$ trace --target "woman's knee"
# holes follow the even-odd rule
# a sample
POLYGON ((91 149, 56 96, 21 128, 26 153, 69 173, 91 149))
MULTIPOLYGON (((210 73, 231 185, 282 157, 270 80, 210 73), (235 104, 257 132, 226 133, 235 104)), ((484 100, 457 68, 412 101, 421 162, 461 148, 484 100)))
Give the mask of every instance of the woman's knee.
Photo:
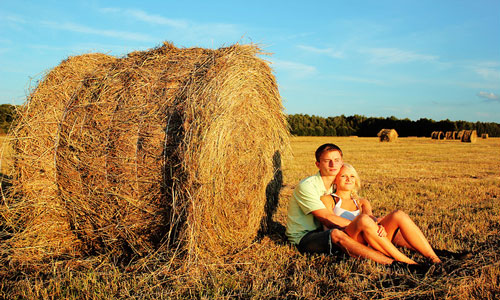
POLYGON ((391 213, 392 217, 393 218, 398 221, 405 221, 410 219, 409 217, 404 211, 400 210, 396 210, 391 213))
POLYGON ((377 227, 377 225, 375 222, 369 215, 365 214, 361 214, 353 221, 357 223, 358 228, 365 229, 375 227, 377 227))

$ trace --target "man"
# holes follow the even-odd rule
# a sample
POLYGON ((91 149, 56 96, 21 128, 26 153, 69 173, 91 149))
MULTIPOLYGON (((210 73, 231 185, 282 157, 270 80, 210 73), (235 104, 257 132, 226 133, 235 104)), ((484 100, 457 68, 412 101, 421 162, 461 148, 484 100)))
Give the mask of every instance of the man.
POLYGON ((315 253, 324 253, 331 254, 341 250, 352 256, 367 258, 382 264, 391 264, 394 260, 354 240, 345 233, 342 228, 349 225, 351 221, 335 215, 326 208, 320 197, 333 192, 333 182, 343 163, 343 157, 341 149, 333 144, 323 144, 316 151, 316 166, 320 169, 318 173, 301 181, 294 191, 289 203, 286 234, 290 242, 296 245, 300 252, 315 253), (324 231, 322 225, 326 226, 329 230, 324 231))

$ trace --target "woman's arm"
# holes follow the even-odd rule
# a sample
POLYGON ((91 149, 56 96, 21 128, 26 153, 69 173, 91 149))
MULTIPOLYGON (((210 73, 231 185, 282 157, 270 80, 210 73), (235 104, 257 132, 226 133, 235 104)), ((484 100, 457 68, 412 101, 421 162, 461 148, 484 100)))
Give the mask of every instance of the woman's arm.
MULTIPOLYGON (((373 217, 372 208, 370 202, 366 199, 363 198, 358 200, 359 202, 361 213, 366 214, 373 217)), ((373 220, 377 221, 376 219, 373 220)))
POLYGON ((333 214, 333 210, 334 204, 335 206, 334 200, 332 195, 324 195, 320 197, 320 199, 323 203, 328 211, 332 212, 333 214))
MULTIPOLYGON (((359 202, 361 213, 366 214, 369 216, 378 224, 379 220, 374 215, 373 217, 372 208, 370 202, 366 199, 360 199, 359 202)), ((383 226, 379 224, 379 228, 377 232, 379 236, 384 237, 387 235, 387 234, 384 227, 383 226)))

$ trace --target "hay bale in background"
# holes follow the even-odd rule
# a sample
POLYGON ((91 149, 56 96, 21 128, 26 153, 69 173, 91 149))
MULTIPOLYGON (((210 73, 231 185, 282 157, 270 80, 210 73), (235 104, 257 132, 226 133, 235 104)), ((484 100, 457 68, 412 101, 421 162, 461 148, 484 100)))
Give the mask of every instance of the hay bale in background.
MULTIPOLYGON (((42 95, 37 88, 26 105, 14 136, 18 139, 16 158, 24 164, 17 164, 17 185, 23 194, 34 194, 27 183, 37 181, 41 169, 47 175, 44 184, 51 184, 50 196, 40 189, 41 197, 23 197, 21 203, 27 207, 39 207, 41 199, 51 198, 61 216, 61 225, 77 236, 84 254, 111 253, 115 256, 145 255, 163 243, 169 250, 182 249, 193 258, 219 256, 239 251, 250 244, 263 224, 266 195, 277 194, 282 185, 273 183, 279 171, 281 153, 288 145, 288 131, 275 78, 266 62, 257 57, 261 50, 252 45, 239 45, 213 50, 196 48, 178 49, 169 43, 150 51, 134 52, 120 59, 103 56, 102 60, 71 78, 50 71, 47 77, 75 83, 62 88, 45 79, 40 86, 47 86, 42 95), (46 159, 37 162, 33 149, 38 153, 45 153, 46 159), (42 117, 48 112, 51 116, 47 121, 42 117), (61 94, 50 94, 51 87, 61 94), (35 124, 29 112, 37 116, 35 124), (22 144, 25 138, 34 142, 22 144), (38 166, 29 168, 35 161, 38 166), (271 182, 274 190, 267 188, 271 182)), ((47 246, 61 249, 74 248, 75 242, 47 246)), ((23 223, 38 223, 38 219, 22 214, 23 223)), ((52 235, 51 230, 37 232, 42 238, 52 235)), ((30 226, 23 232, 29 234, 30 226)))
POLYGON ((453 132, 451 131, 447 131, 445 134, 445 139, 450 140, 454 139, 453 138, 453 132))
POLYGON ((458 140, 462 140, 462 138, 464 134, 464 132, 466 131, 462 130, 458 132, 456 140, 457 139, 458 140))
POLYGON ((457 140, 458 138, 458 131, 453 131, 452 136, 454 137, 451 139, 457 140))
POLYGON ((475 143, 477 139, 477 134, 476 130, 465 130, 462 136, 461 141, 464 142, 475 143))
POLYGON ((381 129, 377 135, 379 138, 380 142, 385 142, 383 141, 390 142, 395 141, 398 137, 398 135, 395 129, 381 129))
POLYGON ((482 133, 484 134, 481 134, 481 138, 484 139, 488 139, 489 137, 490 136, 486 133, 482 133))
POLYGON ((432 139, 436 139, 440 140, 444 139, 445 135, 442 131, 434 131, 433 133, 432 131, 431 137, 432 139))

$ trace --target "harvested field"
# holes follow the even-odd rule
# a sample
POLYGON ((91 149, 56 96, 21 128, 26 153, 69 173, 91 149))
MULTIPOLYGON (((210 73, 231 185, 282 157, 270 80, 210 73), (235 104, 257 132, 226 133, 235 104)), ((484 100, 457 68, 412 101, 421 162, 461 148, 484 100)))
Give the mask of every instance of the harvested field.
MULTIPOLYGON (((178 262, 161 253, 153 253, 147 259, 133 260, 127 265, 118 265, 106 255, 89 256, 76 259, 59 259, 32 266, 30 272, 21 272, 7 263, 5 255, 0 256, 0 273, 1 277, 0 298, 12 299, 25 298, 86 299, 133 298, 137 299, 200 298, 238 298, 267 299, 271 298, 344 299, 496 299, 499 294, 500 257, 498 251, 500 244, 500 175, 499 138, 480 139, 475 143, 436 143, 430 139, 412 138, 399 138, 397 143, 380 143, 378 138, 306 137, 294 137, 291 141, 293 155, 283 159, 283 184, 278 207, 271 224, 271 232, 250 244, 247 249, 232 257, 226 257, 224 263, 193 267, 190 273, 183 273, 171 266, 178 262), (346 161, 355 166, 363 181, 362 195, 370 199, 376 215, 383 215, 397 208, 406 211, 422 229, 434 247, 454 251, 469 250, 473 255, 463 260, 448 258, 444 260, 445 273, 414 274, 404 270, 392 270, 365 260, 317 255, 301 255, 284 240, 284 229, 288 199, 299 180, 316 172, 313 153, 317 146, 326 142, 336 143, 343 149, 346 161)), ((412 258, 421 261, 421 256, 408 252, 412 258)), ((1 248, 3 254, 9 249, 1 248)))

